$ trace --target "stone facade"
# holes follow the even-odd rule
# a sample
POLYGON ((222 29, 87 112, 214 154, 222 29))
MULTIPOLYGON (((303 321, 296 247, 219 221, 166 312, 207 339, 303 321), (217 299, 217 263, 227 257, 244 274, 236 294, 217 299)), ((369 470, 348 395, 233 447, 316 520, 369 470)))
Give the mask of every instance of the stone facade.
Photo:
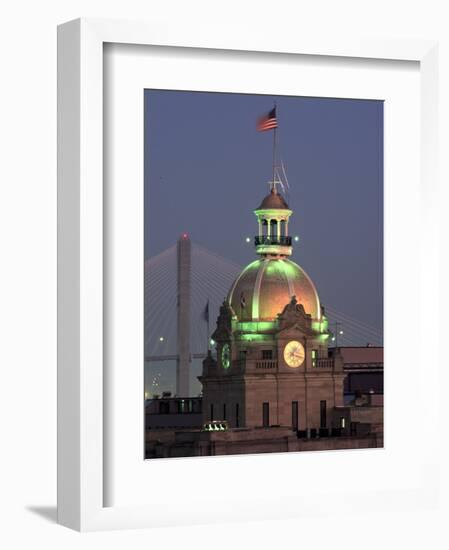
POLYGON ((272 190, 256 211, 259 231, 255 244, 259 258, 248 265, 236 279, 220 309, 216 329, 212 335, 215 346, 203 362, 203 371, 199 379, 202 385, 202 423, 211 428, 170 431, 156 430, 146 434, 146 456, 152 458, 178 456, 209 456, 213 455, 377 447, 383 446, 383 407, 373 401, 371 394, 382 386, 375 384, 376 356, 372 351, 370 374, 361 365, 362 355, 356 350, 345 352, 345 358, 340 349, 328 350, 328 322, 313 282, 301 267, 289 259, 292 251, 292 240, 288 233, 288 219, 292 213, 273 182, 272 190), (346 393, 353 402, 345 403, 345 362, 351 365, 351 384, 346 384, 346 393), (369 383, 369 395, 362 395, 359 388, 369 383))
POLYGON ((339 427, 339 420, 334 413, 334 408, 343 406, 343 363, 338 355, 333 358, 328 357, 326 328, 322 325, 314 328, 311 316, 306 312, 293 296, 276 321, 269 323, 239 323, 229 304, 223 303, 217 323, 217 328, 212 336, 217 344, 217 357, 208 356, 203 363, 203 374, 200 378, 203 388, 203 420, 227 420, 230 426, 253 428, 265 426, 283 426, 300 430, 339 427), (301 365, 292 367, 287 364, 285 349, 290 342, 301 342, 305 357, 301 365), (229 349, 229 358, 222 352, 229 349))
MULTIPOLYGON (((216 355, 209 353, 203 364, 203 372, 200 378, 203 388, 203 422, 226 420, 232 430, 247 429, 239 435, 217 434, 223 440, 223 453, 241 448, 244 438, 251 440, 255 452, 266 452, 261 430, 275 430, 265 436, 276 446, 282 446, 285 436, 279 430, 286 429, 297 435, 289 445, 296 449, 303 434, 313 439, 318 435, 323 437, 332 434, 351 438, 372 435, 371 424, 376 426, 374 438, 377 446, 382 424, 381 407, 375 407, 372 402, 345 404, 345 380, 344 359, 339 349, 328 350, 328 322, 313 282, 301 267, 290 260, 292 240, 288 235, 288 219, 292 213, 273 181, 271 191, 255 212, 258 220, 259 233, 255 240, 256 249, 259 259, 249 264, 236 279, 220 309, 216 329, 212 336, 216 346, 216 355), (224 442, 234 441, 235 436, 240 443, 226 444, 224 442)), ((354 368, 354 384, 359 385, 357 363, 360 359, 356 352, 347 352, 354 368)), ((320 443, 314 442, 314 448, 334 448, 335 442, 320 443)), ((217 439, 212 447, 216 451, 220 447, 217 439)))

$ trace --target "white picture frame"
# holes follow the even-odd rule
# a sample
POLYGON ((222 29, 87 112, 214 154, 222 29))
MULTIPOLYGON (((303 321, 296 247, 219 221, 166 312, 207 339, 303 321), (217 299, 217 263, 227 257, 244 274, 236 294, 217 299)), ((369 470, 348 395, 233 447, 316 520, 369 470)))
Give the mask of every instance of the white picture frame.
MULTIPOLYGON (((195 36, 181 26, 169 29, 150 23, 81 19, 61 25, 58 30, 58 447, 58 523, 80 530, 147 527, 162 525, 269 517, 256 507, 257 497, 231 501, 226 496, 221 503, 213 499, 216 512, 222 505, 229 511, 211 514, 206 510, 204 496, 194 513, 147 504, 106 505, 108 489, 105 485, 105 435, 104 412, 107 408, 104 381, 104 244, 105 238, 103 170, 104 150, 103 60, 105 44, 156 45, 162 48, 187 48, 241 52, 257 52, 268 55, 329 56, 333 58, 399 60, 419 63, 419 79, 421 88, 420 139, 421 164, 420 187, 424 197, 422 217, 418 222, 422 241, 427 243, 425 255, 420 257, 421 278, 434 281, 432 297, 437 300, 438 288, 435 275, 438 271, 438 219, 436 215, 437 87, 438 63, 437 44, 431 41, 411 40, 364 40, 354 36, 344 40, 301 38, 284 35, 268 36, 237 32, 230 38, 225 29, 208 28, 201 36, 195 36)), ((415 484, 393 491, 371 495, 370 510, 388 503, 393 509, 399 502, 418 507, 420 501, 435 502, 438 483, 436 476, 424 475, 415 484)), ((293 502, 291 494, 271 517, 279 517, 290 507, 290 516, 319 513, 322 488, 317 487, 316 495, 308 494, 306 502, 293 502)), ((427 385, 438 380, 439 350, 436 346, 428 350, 427 385)), ((438 341, 438 327, 421 324, 418 329, 422 337, 438 341)), ((419 463, 424 468, 438 463, 437 449, 432 447, 419 463)), ((426 419, 434 420, 430 430, 437 430, 438 404, 434 403, 426 412, 426 419)), ((420 312, 431 313, 421 294, 420 312)), ((280 457, 262 457, 259 463, 276 460, 280 457)), ((268 490, 267 503, 274 496, 268 490)), ((215 464, 227 461, 223 456, 215 464)), ((350 498, 344 504, 351 509, 350 498)), ((248 461, 249 457, 236 459, 248 461)))

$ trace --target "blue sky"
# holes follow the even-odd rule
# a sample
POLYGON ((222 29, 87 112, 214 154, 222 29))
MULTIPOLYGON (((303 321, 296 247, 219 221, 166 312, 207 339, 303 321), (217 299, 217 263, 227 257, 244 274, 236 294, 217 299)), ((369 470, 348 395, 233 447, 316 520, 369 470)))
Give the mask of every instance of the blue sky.
POLYGON ((302 266, 315 281, 322 303, 382 330, 383 305, 383 103, 379 101, 188 92, 145 90, 145 258, 150 257, 173 245, 181 233, 188 232, 193 241, 243 266, 255 258, 254 248, 245 242, 245 236, 253 237, 258 231, 254 211, 268 190, 272 160, 272 132, 257 133, 256 119, 270 110, 276 100, 278 119, 279 157, 284 160, 290 185, 289 205, 294 211, 290 225, 290 234, 299 236, 300 242, 295 245, 292 259, 302 266))

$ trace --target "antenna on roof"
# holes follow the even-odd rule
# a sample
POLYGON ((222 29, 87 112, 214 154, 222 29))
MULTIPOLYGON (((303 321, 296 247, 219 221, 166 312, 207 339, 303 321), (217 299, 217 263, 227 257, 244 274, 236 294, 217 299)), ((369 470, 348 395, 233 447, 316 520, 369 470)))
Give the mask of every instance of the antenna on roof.
POLYGON ((277 139, 277 126, 278 128, 276 108, 277 109, 276 101, 274 101, 274 106, 267 114, 259 119, 257 125, 257 131, 266 131, 273 130, 273 148, 272 171, 272 180, 268 182, 270 193, 277 193, 277 186, 278 184, 284 194, 289 194, 289 190, 290 188, 284 164, 282 160, 280 160, 280 164, 277 164, 277 148, 278 144, 277 139))
POLYGON ((277 177, 278 178, 274 180, 275 184, 279 184, 280 185, 283 192, 284 194, 285 192, 285 187, 283 182, 279 174, 278 166, 276 166, 275 171, 275 173, 277 177))
POLYGON ((281 166, 284 178, 285 181, 288 189, 290 189, 290 187, 288 181, 283 160, 281 158, 281 166))

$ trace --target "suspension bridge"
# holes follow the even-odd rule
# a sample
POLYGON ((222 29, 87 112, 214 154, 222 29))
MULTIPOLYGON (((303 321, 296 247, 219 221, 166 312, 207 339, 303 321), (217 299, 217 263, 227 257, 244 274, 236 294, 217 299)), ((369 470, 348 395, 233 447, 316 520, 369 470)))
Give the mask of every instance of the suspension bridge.
MULTIPOLYGON (((144 322, 145 370, 145 391, 148 396, 167 390, 182 396, 197 394, 201 389, 195 377, 201 372, 201 361, 206 355, 211 334, 215 328, 215 322, 221 305, 237 275, 242 271, 242 266, 226 259, 190 240, 187 235, 183 235, 176 244, 145 262, 145 318, 144 322)), ((349 346, 383 345, 383 336, 381 331, 332 307, 326 302, 325 308, 332 334, 330 345, 349 346)))

